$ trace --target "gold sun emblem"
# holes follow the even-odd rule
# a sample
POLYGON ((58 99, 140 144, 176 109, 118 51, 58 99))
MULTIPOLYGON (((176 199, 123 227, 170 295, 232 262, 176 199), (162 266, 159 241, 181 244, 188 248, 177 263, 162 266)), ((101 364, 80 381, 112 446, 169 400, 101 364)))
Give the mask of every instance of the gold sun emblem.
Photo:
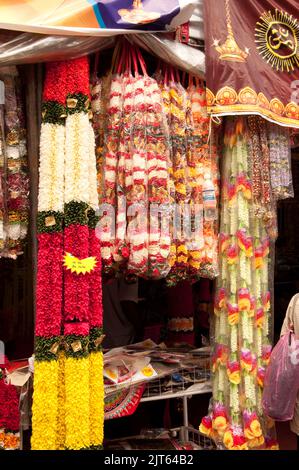
POLYGON ((283 11, 275 10, 275 12, 268 11, 263 13, 256 25, 255 33, 257 48, 260 54, 272 67, 278 71, 286 72, 290 72, 299 66, 298 48, 299 40, 299 25, 297 20, 287 13, 283 11))

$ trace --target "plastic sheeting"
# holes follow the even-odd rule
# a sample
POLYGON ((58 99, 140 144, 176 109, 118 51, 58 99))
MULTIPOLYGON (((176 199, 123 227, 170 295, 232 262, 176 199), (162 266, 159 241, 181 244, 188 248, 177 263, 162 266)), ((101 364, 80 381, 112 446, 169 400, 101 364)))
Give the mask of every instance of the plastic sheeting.
POLYGON ((48 34, 107 36, 140 30, 154 32, 172 30, 190 19, 198 0, 72 0, 48 0, 44 2, 37 0, 1 0, 0 5, 0 28, 19 31, 48 34))
MULTIPOLYGON (((75 58, 87 54, 113 47, 117 36, 105 37, 95 37, 46 35, 30 33, 20 33, 2 30, 0 33, 0 65, 4 65, 33 63, 75 58)), ((131 41, 169 63, 181 69, 203 77, 205 72, 205 56, 203 52, 194 47, 188 46, 167 38, 165 34, 141 34, 127 35, 127 39, 131 41)))

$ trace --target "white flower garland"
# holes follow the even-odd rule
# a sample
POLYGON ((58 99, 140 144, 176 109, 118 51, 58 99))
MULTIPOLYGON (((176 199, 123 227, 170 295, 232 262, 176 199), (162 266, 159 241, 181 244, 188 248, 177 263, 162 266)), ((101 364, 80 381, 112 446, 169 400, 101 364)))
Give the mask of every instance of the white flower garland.
POLYGON ((66 137, 65 158, 68 166, 68 170, 65 174, 65 202, 68 203, 72 201, 83 202, 90 204, 89 196, 90 192, 89 185, 89 158, 86 158, 86 149, 90 149, 90 124, 88 114, 84 112, 76 113, 67 116, 65 127, 66 131, 66 137))
POLYGON ((247 270, 246 267, 246 256, 243 250, 241 250, 240 255, 240 276, 242 280, 246 281, 247 270))
POLYGON ((218 371, 218 389, 220 392, 224 392, 225 388, 226 370, 225 366, 219 366, 218 371))
POLYGON ((220 318, 219 316, 215 316, 215 343, 220 342, 220 318))
POLYGON ((262 283, 266 286, 268 286, 268 264, 269 260, 267 255, 264 259, 262 270, 262 283))
POLYGON ((245 374, 244 381, 244 385, 245 395, 247 399, 251 401, 252 406, 256 406, 256 392, 255 385, 253 377, 248 374, 245 374))
POLYGON ((227 278, 228 270, 228 267, 226 259, 225 260, 223 256, 221 266, 221 276, 224 282, 227 278))
POLYGON ((235 201, 232 206, 230 208, 230 233, 231 235, 235 235, 237 231, 238 225, 238 217, 236 209, 236 206, 235 201))
POLYGON ((242 334, 243 340, 250 342, 250 331, 249 321, 248 317, 247 312, 242 312, 242 334))
MULTIPOLYGON (((252 318, 248 318, 248 340, 251 345, 253 344, 253 320, 252 318)), ((248 316, 247 313, 246 315, 248 316)))
POLYGON ((229 268, 230 274, 230 289, 232 294, 236 295, 237 291, 237 272, 236 267, 233 266, 229 268))
POLYGON ((252 282, 251 264, 251 259, 247 258, 246 259, 246 282, 249 287, 251 286, 252 282))
POLYGON ((225 312, 221 311, 220 316, 220 329, 219 333, 221 337, 224 336, 226 336, 227 332, 227 314, 225 310, 225 312))
POLYGON ((235 414, 239 413, 240 409, 239 387, 239 386, 235 384, 230 384, 230 406, 232 410, 233 413, 235 414))
POLYGON ((264 327, 264 334, 267 338, 269 334, 269 332, 270 324, 269 326, 270 321, 270 317, 268 312, 265 312, 264 327))
POLYGON ((262 356, 262 329, 260 328, 258 328, 256 334, 256 347, 258 358, 261 358, 262 356))
POLYGON ((41 125, 40 148, 39 186, 38 211, 51 211, 63 212, 64 208, 64 153, 65 131, 65 126, 53 124, 45 123, 41 125))
POLYGON ((219 373, 218 369, 217 369, 213 377, 212 390, 213 388, 213 396, 215 397, 217 395, 219 388, 219 373))
POLYGON ((88 171, 89 181, 89 190, 88 203, 92 209, 96 211, 99 205, 98 202, 97 179, 96 157, 95 152, 95 137, 93 128, 91 122, 89 122, 89 163, 88 171))
POLYGON ((238 349, 238 329, 236 325, 233 325, 231 328, 231 334, 230 339, 231 351, 232 353, 236 353, 238 349))
MULTIPOLYGON (((246 159, 243 154, 244 154, 244 149, 243 145, 238 142, 238 144, 236 146, 236 157, 238 165, 238 170, 240 173, 242 172, 244 163, 246 159)), ((237 141, 241 140, 240 139, 238 135, 237 140, 237 141)))
POLYGON ((262 400, 263 392, 261 388, 259 387, 258 386, 257 395, 257 401, 256 399, 257 410, 259 415, 263 415, 263 411, 262 400))

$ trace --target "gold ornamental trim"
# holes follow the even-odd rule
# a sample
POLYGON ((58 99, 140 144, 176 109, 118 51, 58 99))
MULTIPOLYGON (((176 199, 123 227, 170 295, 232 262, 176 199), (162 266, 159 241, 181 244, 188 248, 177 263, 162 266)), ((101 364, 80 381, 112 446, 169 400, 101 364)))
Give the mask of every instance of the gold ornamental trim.
POLYGON ((209 89, 207 89, 207 103, 208 113, 212 115, 220 115, 242 113, 257 113, 278 123, 292 127, 296 127, 299 128, 299 106, 294 102, 290 102, 285 105, 277 98, 273 98, 270 102, 263 93, 256 93, 251 87, 246 86, 238 92, 231 87, 224 87, 219 90, 216 95, 209 89))

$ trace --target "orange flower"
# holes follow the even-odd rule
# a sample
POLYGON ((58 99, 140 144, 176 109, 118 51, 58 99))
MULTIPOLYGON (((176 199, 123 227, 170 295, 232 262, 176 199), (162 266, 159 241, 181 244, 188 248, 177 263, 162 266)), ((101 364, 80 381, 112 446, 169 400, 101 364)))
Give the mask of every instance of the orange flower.
POLYGON ((209 416, 205 416, 207 417, 202 418, 201 425, 200 423, 199 430, 200 432, 205 435, 210 436, 212 431, 212 418, 209 416))
POLYGON ((231 430, 227 431, 226 431, 223 438, 223 442, 226 448, 228 449, 232 449, 234 445, 234 441, 232 433, 231 430))
POLYGON ((229 303, 228 301, 227 305, 228 315, 228 322, 231 326, 235 325, 239 323, 239 309, 237 304, 229 303))

